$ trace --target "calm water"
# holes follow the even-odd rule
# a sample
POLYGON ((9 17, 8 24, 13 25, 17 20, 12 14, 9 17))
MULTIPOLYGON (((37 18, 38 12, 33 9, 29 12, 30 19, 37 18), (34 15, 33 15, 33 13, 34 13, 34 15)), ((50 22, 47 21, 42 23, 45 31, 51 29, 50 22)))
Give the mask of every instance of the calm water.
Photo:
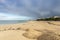
POLYGON ((0 24, 11 24, 22 23, 27 22, 27 20, 0 20, 0 24))

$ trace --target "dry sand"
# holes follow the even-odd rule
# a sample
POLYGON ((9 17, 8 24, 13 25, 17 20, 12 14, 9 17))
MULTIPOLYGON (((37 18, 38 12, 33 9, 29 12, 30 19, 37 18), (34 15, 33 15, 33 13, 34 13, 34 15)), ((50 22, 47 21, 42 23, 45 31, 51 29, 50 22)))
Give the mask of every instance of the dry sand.
MULTIPOLYGON (((0 40, 37 40, 37 39, 31 39, 26 37, 22 35, 27 32, 27 29, 34 29, 34 30, 38 30, 38 31, 44 31, 44 30, 48 30, 51 31, 57 34, 60 35, 60 21, 30 21, 26 23, 23 23, 21 24, 21 23, 18 23, 18 24, 2 24, 2 25, 0 25, 0 40)), ((32 33, 33 34, 33 33, 32 33)), ((33 36, 33 35, 32 35, 33 36)), ((39 39, 38 40, 39 40, 39 39)), ((60 39, 59 39, 60 40, 60 39)))

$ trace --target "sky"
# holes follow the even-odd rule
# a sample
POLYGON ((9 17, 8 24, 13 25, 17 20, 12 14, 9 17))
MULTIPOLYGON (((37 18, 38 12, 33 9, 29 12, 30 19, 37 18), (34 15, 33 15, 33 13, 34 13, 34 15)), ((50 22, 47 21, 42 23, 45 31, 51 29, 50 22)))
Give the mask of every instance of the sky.
POLYGON ((13 14, 10 14, 0 13, 0 20, 32 20, 32 18, 30 17, 25 16, 21 16, 13 14))
POLYGON ((4 20, 4 19, 9 19, 10 20, 8 17, 10 17, 12 19, 11 15, 13 16, 13 18, 15 18, 18 17, 19 19, 24 19, 25 20, 25 19, 37 19, 37 18, 46 18, 46 17, 51 17, 51 16, 60 16, 60 0, 0 0, 0 14, 5 14, 1 16, 1 15, 0 15, 0 21, 2 19, 4 20), (2 16, 6 16, 6 18, 2 16), (15 15, 16 17, 14 17, 15 15), (10 14, 12 14, 10 15, 10 14), (14 14, 14 15, 13 15, 14 14), (25 18, 26 17, 26 18, 25 18))

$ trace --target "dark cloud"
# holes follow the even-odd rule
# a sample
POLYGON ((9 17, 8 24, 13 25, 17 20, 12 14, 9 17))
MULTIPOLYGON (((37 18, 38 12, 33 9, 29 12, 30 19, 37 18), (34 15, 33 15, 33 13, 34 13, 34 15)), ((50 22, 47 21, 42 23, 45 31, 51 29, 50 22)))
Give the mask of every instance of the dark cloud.
POLYGON ((0 3, 0 12, 4 12, 16 14, 18 15, 31 17, 36 18, 41 18, 53 16, 57 15, 55 16, 60 16, 60 0, 1 0, 0 3))

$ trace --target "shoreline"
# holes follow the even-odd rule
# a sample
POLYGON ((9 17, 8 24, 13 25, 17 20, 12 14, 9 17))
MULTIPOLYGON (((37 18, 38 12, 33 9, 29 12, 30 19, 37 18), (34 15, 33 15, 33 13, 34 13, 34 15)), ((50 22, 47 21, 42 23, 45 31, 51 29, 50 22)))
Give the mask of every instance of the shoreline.
POLYGON ((31 39, 27 38, 22 35, 23 33, 27 32, 27 29, 32 29, 40 31, 47 30, 53 31, 54 32, 59 35, 60 35, 60 21, 55 21, 57 22, 53 21, 50 22, 46 21, 29 21, 25 23, 10 24, 5 24, 7 25, 3 24, 5 25, 0 25, 0 40, 37 40, 35 39, 31 39), (51 25, 51 23, 52 23, 52 24, 51 25), (59 25, 59 26, 58 27, 58 25, 59 25))

